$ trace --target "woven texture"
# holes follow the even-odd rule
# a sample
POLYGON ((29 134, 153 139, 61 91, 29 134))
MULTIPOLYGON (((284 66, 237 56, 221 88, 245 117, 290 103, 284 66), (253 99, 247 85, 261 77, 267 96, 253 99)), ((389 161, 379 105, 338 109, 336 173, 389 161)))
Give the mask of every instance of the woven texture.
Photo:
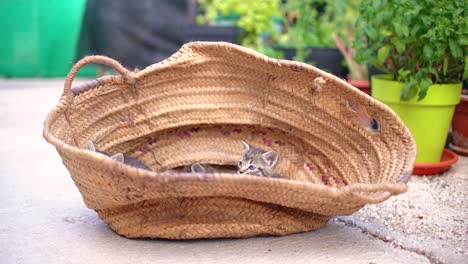
POLYGON ((74 66, 67 77, 60 102, 49 114, 44 125, 44 138, 55 146, 88 207, 94 210, 115 232, 127 237, 156 237, 174 239, 253 236, 263 234, 281 235, 317 229, 323 226, 333 215, 348 215, 371 203, 380 203, 393 195, 405 192, 416 154, 415 143, 407 128, 389 108, 337 78, 311 66, 297 62, 272 59, 248 49, 228 43, 210 42, 193 42, 185 45, 168 59, 138 72, 129 71, 113 60, 102 56, 85 57, 74 66), (230 173, 202 174, 177 172, 169 169, 198 162, 221 165, 236 165, 242 153, 241 139, 264 150, 275 149, 280 154, 278 170, 282 178, 267 178, 230 173), (113 67, 121 76, 107 76, 70 88, 78 69, 89 63, 99 63, 113 67), (155 171, 147 171, 124 165, 98 153, 85 150, 87 139, 92 139, 98 148, 109 153, 121 152, 139 158, 155 171), (379 123, 379 130, 373 131, 364 126, 356 113, 357 106, 379 123))

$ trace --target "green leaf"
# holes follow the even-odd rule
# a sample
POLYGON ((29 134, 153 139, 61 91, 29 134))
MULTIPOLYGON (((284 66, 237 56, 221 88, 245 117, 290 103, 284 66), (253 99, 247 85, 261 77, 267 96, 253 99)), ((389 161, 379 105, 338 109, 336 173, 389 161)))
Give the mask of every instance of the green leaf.
POLYGON ((389 54, 390 50, 390 45, 384 45, 383 47, 379 48, 377 56, 377 63, 380 64, 384 64, 389 54))
POLYGON ((447 56, 444 56, 443 63, 443 70, 442 68, 443 72, 444 77, 447 73, 448 64, 448 60, 447 56))
POLYGON ((420 88, 418 96, 418 101, 419 101, 423 100, 426 96, 429 88, 432 83, 431 79, 427 78, 423 78, 425 79, 422 79, 419 86, 420 86, 420 88))
POLYGON ((420 26, 416 24, 417 25, 412 26, 411 30, 411 34, 412 36, 416 36, 418 32, 421 27, 420 26))
POLYGON ((370 39, 376 39, 378 35, 377 30, 374 28, 367 25, 366 25, 364 29, 365 33, 367 34, 370 39))
POLYGON ((394 44, 396 49, 400 54, 404 52, 405 50, 405 44, 403 40, 399 38, 395 39, 391 42, 394 44))
POLYGON ((425 59, 429 61, 431 60, 433 55, 433 51, 432 51, 431 47, 426 45, 425 47, 424 45, 423 51, 423 55, 425 59))
POLYGON ((403 101, 407 101, 416 96, 417 92, 416 82, 414 80, 410 80, 412 81, 406 83, 403 88, 400 96, 400 100, 403 101))
POLYGON ((404 37, 408 36, 409 35, 409 31, 408 26, 398 22, 394 22, 393 24, 395 32, 397 33, 397 36, 404 37))
POLYGON ((382 6, 382 3, 381 2, 383 1, 379 0, 375 0, 374 2, 374 6, 376 9, 382 6))
POLYGON ((463 75, 463 80, 467 80, 468 78, 468 56, 465 56, 465 63, 463 75))
POLYGON ((438 83, 440 83, 439 71, 438 73, 434 67, 432 67, 428 69, 430 73, 432 73, 433 74, 435 78, 435 82, 438 83))
POLYGON ((356 21, 355 22, 354 27, 357 28, 361 26, 361 23, 363 23, 363 17, 358 17, 356 21))
POLYGON ((387 37, 392 36, 393 32, 390 30, 385 28, 381 28, 380 30, 380 34, 385 37, 387 37))
POLYGON ((464 46, 468 46, 468 34, 463 34, 465 35, 461 35, 459 41, 460 41, 460 45, 464 46))
POLYGON ((462 58, 463 56, 463 52, 461 48, 457 42, 455 40, 451 39, 449 41, 449 45, 450 51, 453 57, 458 58, 462 58))
POLYGON ((460 8, 458 9, 457 9, 453 12, 454 16, 459 16, 462 12, 463 14, 464 9, 460 8))
POLYGON ((404 37, 407 37, 409 34, 409 30, 407 25, 401 25, 401 30, 404 37))
POLYGON ((416 2, 411 4, 413 5, 412 8, 412 14, 416 16, 418 15, 422 8, 422 7, 416 2))
POLYGON ((403 68, 400 68, 398 71, 398 80, 401 81, 406 82, 407 80, 407 76, 411 73, 410 71, 403 68))

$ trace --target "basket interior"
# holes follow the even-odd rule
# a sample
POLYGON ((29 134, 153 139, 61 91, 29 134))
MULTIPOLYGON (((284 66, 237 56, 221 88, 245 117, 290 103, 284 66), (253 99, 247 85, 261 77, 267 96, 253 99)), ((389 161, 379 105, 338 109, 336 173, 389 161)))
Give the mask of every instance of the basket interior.
POLYGON ((241 139, 264 150, 274 149, 279 152, 279 174, 284 178, 340 187, 353 183, 367 183, 394 182, 408 171, 413 156, 406 153, 413 142, 403 125, 392 112, 335 77, 314 69, 305 70, 295 64, 279 66, 275 63, 265 63, 256 58, 234 50, 221 53, 216 56, 203 56, 203 52, 189 60, 175 56, 164 63, 148 68, 136 74, 137 81, 135 85, 127 85, 123 79, 116 77, 86 91, 76 95, 68 110, 57 115, 51 125, 51 132, 68 144, 83 148, 88 139, 93 139, 99 149, 111 153, 122 152, 141 159, 157 172, 198 162, 220 165, 236 165, 242 153, 241 139), (356 110, 356 106, 378 123, 378 130, 373 130, 363 124, 356 110), (320 76, 324 81, 320 86, 315 82, 320 76), (240 60, 233 59, 240 56, 244 57, 240 60))
POLYGON ((185 45, 170 58, 138 72, 130 72, 111 59, 101 56, 93 56, 82 59, 74 65, 66 79, 62 99, 48 116, 44 126, 44 138, 55 146, 88 207, 95 210, 112 229, 125 237, 158 237, 176 239, 219 237, 239 237, 267 234, 281 235, 321 228, 333 215, 350 214, 370 203, 378 203, 404 191, 416 156, 415 144, 408 129, 389 108, 333 76, 308 65, 295 62, 271 59, 248 49, 227 43, 194 42, 185 45), (275 149, 279 154, 278 172, 282 179, 276 179, 237 174, 234 168, 243 153, 242 141, 265 150, 275 149), (107 76, 70 88, 72 80, 80 67, 90 63, 101 63, 114 67, 122 76, 107 76), (153 172, 133 168, 96 153, 85 150, 85 145, 90 138, 98 149, 112 154, 120 152, 140 159, 152 168, 153 172), (176 169, 197 162, 233 168, 229 173, 189 173, 176 169))

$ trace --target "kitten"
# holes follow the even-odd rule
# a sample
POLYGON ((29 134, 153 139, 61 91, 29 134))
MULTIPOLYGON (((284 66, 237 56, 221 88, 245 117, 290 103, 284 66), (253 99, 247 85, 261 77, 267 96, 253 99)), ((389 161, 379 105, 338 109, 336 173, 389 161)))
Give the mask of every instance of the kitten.
POLYGON ((276 172, 276 168, 278 161, 278 154, 275 150, 267 151, 257 148, 250 146, 247 142, 242 141, 243 145, 244 145, 243 154, 238 164, 238 173, 243 174, 254 175, 264 177, 279 177, 276 172))
POLYGON ((190 168, 192 173, 212 173, 216 172, 215 168, 207 164, 193 163, 190 168))
POLYGON ((194 163, 191 165, 187 165, 169 169, 166 171, 173 172, 183 172, 188 173, 186 172, 197 173, 209 173, 222 172, 211 165, 207 164, 201 164, 197 162, 198 163, 194 163))
POLYGON ((145 164, 140 160, 136 158, 126 155, 122 153, 118 153, 113 155, 96 149, 92 140, 88 140, 87 142, 86 149, 91 151, 100 153, 105 155, 117 161, 125 164, 128 165, 147 170, 151 171, 151 168, 145 164))

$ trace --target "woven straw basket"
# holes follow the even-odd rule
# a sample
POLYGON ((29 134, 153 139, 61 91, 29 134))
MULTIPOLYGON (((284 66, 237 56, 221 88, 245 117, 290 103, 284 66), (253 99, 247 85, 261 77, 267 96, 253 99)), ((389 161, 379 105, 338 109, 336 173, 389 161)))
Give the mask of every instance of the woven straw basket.
POLYGON ((248 49, 233 44, 216 42, 194 42, 185 45, 169 59, 132 73, 112 59, 101 56, 86 57, 75 64, 66 78, 63 94, 57 106, 47 116, 43 133, 46 140, 55 146, 87 206, 95 211, 118 234, 128 237, 145 237, 179 239, 226 237, 244 237, 265 234, 281 235, 319 229, 334 215, 349 215, 367 204, 379 203, 392 196, 406 191, 416 154, 415 143, 407 128, 389 108, 334 76, 306 64, 290 61, 272 59, 248 49), (279 154, 278 171, 282 178, 269 178, 229 173, 208 173, 204 174, 177 172, 169 169, 198 162, 221 165, 236 165, 243 149, 241 139, 264 150, 276 149, 279 154), (112 66, 121 75, 102 77, 71 89, 72 81, 80 68, 90 62, 112 66), (148 171, 125 165, 98 153, 85 150, 87 139, 93 139, 98 148, 109 153, 121 152, 139 158, 154 170, 148 171), (370 115, 378 126, 370 130, 360 120, 357 108, 370 115))

